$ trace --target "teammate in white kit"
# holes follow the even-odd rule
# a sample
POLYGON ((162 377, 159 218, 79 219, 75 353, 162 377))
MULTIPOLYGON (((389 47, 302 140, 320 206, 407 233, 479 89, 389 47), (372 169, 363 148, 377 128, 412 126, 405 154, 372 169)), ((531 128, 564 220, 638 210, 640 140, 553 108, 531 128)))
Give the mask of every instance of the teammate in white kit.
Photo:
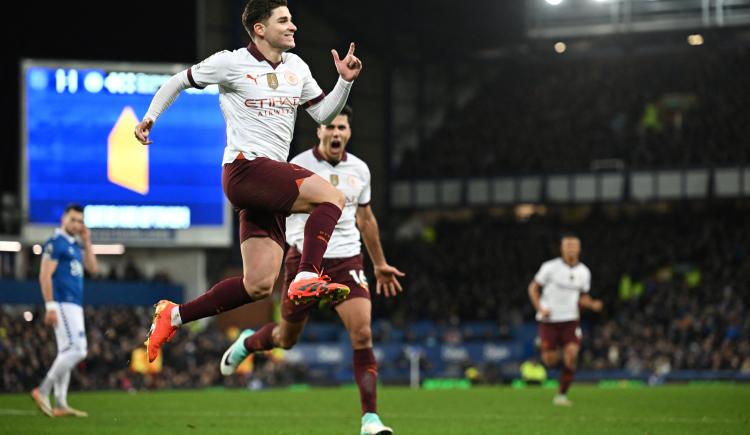
POLYGON ((97 262, 91 246, 90 232, 84 224, 82 207, 74 204, 67 206, 61 220, 61 226, 44 245, 39 278, 46 311, 44 323, 54 328, 58 354, 41 385, 32 391, 32 397, 39 409, 49 417, 64 416, 87 417, 86 413, 68 406, 67 395, 72 369, 87 356, 87 341, 85 332, 83 308, 83 287, 84 269, 90 273, 96 273, 97 262), (54 388, 55 408, 51 406, 49 395, 54 388))
MULTIPOLYGON (((352 111, 347 105, 332 122, 317 127, 318 145, 294 157, 291 161, 327 179, 346 196, 346 205, 332 236, 322 264, 323 268, 336 281, 348 285, 351 291, 347 298, 334 306, 349 334, 353 352, 354 377, 359 389, 362 413, 360 434, 391 434, 392 430, 383 424, 377 414, 377 365, 372 347, 370 294, 363 268, 360 233, 373 263, 376 280, 376 293, 394 297, 402 288, 397 278, 405 274, 387 263, 380 242, 378 224, 369 204, 371 195, 370 172, 366 163, 345 150, 351 134, 352 111)), ((310 311, 319 305, 313 301, 298 306, 285 297, 282 303, 282 319, 279 324, 269 322, 257 331, 246 329, 224 354, 219 367, 224 375, 231 375, 245 358, 252 353, 277 347, 289 349, 296 343, 304 328, 310 311)), ((291 284, 304 249, 303 241, 305 222, 309 217, 304 214, 294 214, 287 219, 287 240, 290 245, 285 261, 287 287, 291 284)))
POLYGON ((560 347, 563 351, 563 365, 559 385, 559 393, 554 399, 553 404, 568 406, 572 404, 567 397, 567 392, 572 382, 577 363, 577 357, 580 349, 581 331, 579 324, 579 306, 599 312, 603 307, 602 301, 590 298, 589 294, 591 282, 591 273, 587 266, 579 261, 581 246, 580 239, 573 235, 566 235, 561 238, 561 256, 543 263, 528 288, 529 297, 537 313, 535 318, 539 323, 539 334, 541 341, 542 360, 549 369, 557 366, 560 360, 560 347))
POLYGON ((344 196, 327 181, 308 170, 286 162, 298 107, 304 107, 317 123, 327 124, 337 116, 345 103, 352 85, 362 69, 362 63, 354 54, 354 43, 342 60, 334 49, 332 53, 339 78, 331 93, 326 96, 313 78, 307 65, 300 57, 286 52, 295 46, 295 26, 285 0, 248 0, 241 19, 252 40, 248 47, 216 54, 169 79, 155 96, 143 120, 135 129, 135 136, 143 144, 150 144, 149 133, 159 115, 173 103, 181 91, 189 87, 201 88, 213 84, 219 85, 219 100, 227 125, 227 144, 224 152, 222 180, 225 194, 239 212, 243 276, 226 279, 195 300, 179 305, 166 300, 158 303, 146 345, 150 362, 156 358, 162 344, 172 338, 178 327, 184 323, 211 316, 266 297, 270 295, 283 258, 285 219, 290 213, 311 213, 304 231, 304 254, 288 296, 298 303, 321 299, 335 301, 345 298, 349 291, 346 285, 331 283, 329 276, 319 276, 321 261, 331 235, 344 207, 344 196))

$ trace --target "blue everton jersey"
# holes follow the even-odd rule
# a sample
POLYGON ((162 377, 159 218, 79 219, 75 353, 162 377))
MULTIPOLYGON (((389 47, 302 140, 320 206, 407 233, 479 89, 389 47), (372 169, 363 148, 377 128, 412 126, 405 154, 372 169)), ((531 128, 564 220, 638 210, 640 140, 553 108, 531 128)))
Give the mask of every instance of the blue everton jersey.
POLYGON ((83 306, 83 280, 84 274, 82 254, 82 250, 74 238, 64 233, 58 229, 53 237, 45 243, 43 252, 44 257, 57 261, 58 265, 52 277, 54 300, 58 302, 66 302, 73 303, 83 306))

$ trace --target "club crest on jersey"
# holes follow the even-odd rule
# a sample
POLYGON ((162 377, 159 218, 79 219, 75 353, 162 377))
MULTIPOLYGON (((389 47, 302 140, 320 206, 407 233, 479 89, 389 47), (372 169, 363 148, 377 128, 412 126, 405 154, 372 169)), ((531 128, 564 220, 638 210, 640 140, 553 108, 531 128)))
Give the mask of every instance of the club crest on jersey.
POLYGON ((275 73, 270 73, 266 75, 267 79, 268 86, 273 89, 277 89, 279 85, 278 79, 275 73))
POLYGON ((293 86, 297 85, 299 80, 298 79, 297 75, 295 74, 291 71, 287 71, 283 74, 286 80, 289 85, 293 86))
POLYGON ((330 182, 333 186, 337 186, 339 183, 339 178, 337 174, 331 174, 330 177, 330 182))

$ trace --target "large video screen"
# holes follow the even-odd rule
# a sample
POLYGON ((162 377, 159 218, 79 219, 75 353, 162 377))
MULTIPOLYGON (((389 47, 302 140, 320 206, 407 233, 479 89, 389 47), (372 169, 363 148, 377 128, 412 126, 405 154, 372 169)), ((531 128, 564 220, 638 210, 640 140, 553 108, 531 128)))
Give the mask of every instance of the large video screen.
POLYGON ((165 65, 68 62, 24 61, 23 66, 23 98, 25 202, 29 225, 57 225, 65 206, 72 202, 84 204, 86 224, 93 228, 148 230, 183 230, 198 227, 225 226, 225 202, 221 185, 221 163, 225 137, 225 126, 218 102, 218 89, 214 85, 203 90, 189 89, 158 119, 151 135, 154 144, 143 146, 133 137, 133 129, 145 114, 154 94, 171 75, 184 69, 184 65, 165 65))

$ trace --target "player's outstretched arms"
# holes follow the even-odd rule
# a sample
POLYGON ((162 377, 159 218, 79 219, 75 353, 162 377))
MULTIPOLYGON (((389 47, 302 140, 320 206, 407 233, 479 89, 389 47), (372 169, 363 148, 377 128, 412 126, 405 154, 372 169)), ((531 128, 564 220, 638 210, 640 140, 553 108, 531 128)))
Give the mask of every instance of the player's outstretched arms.
POLYGON ((382 292, 386 297, 395 296, 399 293, 404 291, 397 277, 405 277, 405 273, 393 266, 386 264, 375 266, 374 268, 376 279, 376 292, 379 296, 382 292))
POLYGON ((134 134, 136 138, 140 143, 144 145, 148 145, 152 143, 152 142, 149 138, 150 131, 154 125, 154 121, 149 118, 144 118, 135 128, 134 134))
POLYGON ((136 138, 141 144, 146 145, 151 144, 152 140, 149 137, 150 132, 156 120, 177 98, 182 91, 191 86, 185 70, 174 75, 164 83, 154 96, 151 102, 147 112, 142 121, 135 127, 134 134, 136 138))

